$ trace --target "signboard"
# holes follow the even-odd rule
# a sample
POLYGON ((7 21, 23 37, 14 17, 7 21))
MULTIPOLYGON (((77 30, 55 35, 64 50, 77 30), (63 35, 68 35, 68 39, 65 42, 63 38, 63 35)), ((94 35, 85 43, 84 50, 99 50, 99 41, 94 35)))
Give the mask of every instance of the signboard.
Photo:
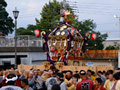
POLYGON ((88 66, 93 66, 93 62, 88 62, 88 66))

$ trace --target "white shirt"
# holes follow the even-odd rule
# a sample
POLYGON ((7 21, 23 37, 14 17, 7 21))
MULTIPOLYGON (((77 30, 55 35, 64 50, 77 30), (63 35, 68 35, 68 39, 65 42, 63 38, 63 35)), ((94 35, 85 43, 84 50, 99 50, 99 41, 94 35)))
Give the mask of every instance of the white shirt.
POLYGON ((1 88, 0 89, 1 90, 23 90, 23 89, 17 86, 7 85, 9 86, 5 86, 1 88))

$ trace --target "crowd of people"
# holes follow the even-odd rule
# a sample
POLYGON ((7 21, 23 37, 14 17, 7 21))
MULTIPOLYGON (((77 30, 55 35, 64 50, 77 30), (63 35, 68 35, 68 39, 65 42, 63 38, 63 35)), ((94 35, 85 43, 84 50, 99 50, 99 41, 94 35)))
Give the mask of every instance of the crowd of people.
POLYGON ((86 70, 88 71, 83 70, 77 71, 73 71, 73 72, 69 70, 65 71, 61 71, 57 69, 56 69, 54 65, 52 65, 49 70, 45 70, 43 71, 39 69, 36 69, 38 70, 32 68, 32 69, 28 71, 22 70, 17 70, 19 69, 14 70, 14 68, 9 69, 11 70, 5 70, 7 71, 0 70, 0 90, 120 90, 120 72, 118 71, 116 72, 112 70, 104 71, 97 71, 95 72, 91 70, 86 70), (12 73, 16 71, 19 73, 12 73))

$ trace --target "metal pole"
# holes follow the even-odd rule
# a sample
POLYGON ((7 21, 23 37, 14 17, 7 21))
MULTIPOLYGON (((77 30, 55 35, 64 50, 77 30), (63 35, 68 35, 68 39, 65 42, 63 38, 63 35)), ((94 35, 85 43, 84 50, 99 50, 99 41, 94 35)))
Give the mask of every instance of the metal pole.
POLYGON ((14 37, 15 41, 15 68, 17 68, 17 65, 16 67, 17 63, 17 32, 16 34, 17 26, 17 19, 15 19, 15 39, 14 37))
POLYGON ((117 63, 116 58, 116 45, 115 47, 115 68, 117 68, 117 64, 116 61, 117 63))
POLYGON ((118 45, 119 45, 118 58, 118 68, 120 68, 120 16, 119 18, 119 41, 118 45))
POLYGON ((67 9, 66 4, 66 0, 63 0, 63 7, 65 8, 65 12, 67 9))

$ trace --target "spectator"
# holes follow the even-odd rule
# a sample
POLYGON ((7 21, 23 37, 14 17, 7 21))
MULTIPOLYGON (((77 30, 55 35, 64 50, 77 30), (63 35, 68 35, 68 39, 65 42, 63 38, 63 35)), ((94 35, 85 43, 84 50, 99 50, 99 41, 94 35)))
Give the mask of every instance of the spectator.
POLYGON ((96 85, 94 90, 107 90, 103 87, 101 78, 97 78, 95 82, 95 86, 96 85))
POLYGON ((76 86, 79 81, 78 81, 80 78, 79 74, 74 74, 72 78, 73 81, 72 81, 75 86, 76 86))
POLYGON ((91 77, 94 82, 95 82, 96 78, 98 78, 93 70, 91 73, 91 77))
POLYGON ((4 76, 2 74, 2 70, 0 68, 0 89, 2 86, 2 82, 4 78, 4 76))
POLYGON ((75 86, 72 81, 72 73, 73 75, 72 71, 68 70, 70 71, 67 71, 66 75, 65 73, 65 82, 67 86, 67 89, 70 90, 75 90, 75 86))
POLYGON ((106 81, 106 77, 103 75, 101 74, 104 74, 100 71, 98 71, 98 75, 100 79, 101 77, 102 83, 103 86, 105 82, 106 81))
POLYGON ((109 79, 107 80, 106 81, 104 85, 104 86, 106 89, 107 90, 111 90, 114 84, 113 74, 109 74, 109 79))
POLYGON ((67 87, 65 83, 63 77, 64 79, 63 73, 58 73, 57 80, 59 81, 61 90, 67 90, 67 87))
POLYGON ((15 83, 18 78, 15 74, 11 73, 12 74, 7 75, 6 80, 7 86, 2 87, 0 90, 23 90, 23 89, 17 86, 15 86, 15 83))
POLYGON ((56 84, 59 84, 59 82, 58 82, 56 77, 57 71, 55 69, 52 74, 52 77, 48 78, 45 83, 47 88, 47 90, 51 90, 52 86, 56 84))
POLYGON ((104 70, 102 75, 104 75, 105 77, 106 71, 105 72, 104 70))
POLYGON ((86 72, 83 70, 80 71, 80 76, 82 80, 82 81, 77 84, 76 89, 77 90, 94 90, 93 81, 89 79, 87 79, 86 72))
POLYGON ((115 73, 113 76, 113 77, 115 81, 115 82, 111 90, 120 90, 120 82, 119 77, 119 73, 115 73))
POLYGON ((31 88, 35 89, 36 88, 35 85, 33 74, 32 70, 31 72, 30 70, 28 78, 28 83, 31 88))
POLYGON ((106 73, 105 75, 106 79, 109 79, 109 73, 106 73))
POLYGON ((53 85, 51 90, 62 90, 58 84, 54 84, 56 85, 53 85))
POLYGON ((30 86, 29 88, 28 80, 27 79, 23 79, 22 81, 21 79, 21 84, 23 88, 23 90, 33 90, 30 86))
POLYGON ((35 85, 37 90, 43 90, 43 81, 41 77, 39 76, 38 75, 37 70, 34 70, 34 77, 35 85))
POLYGON ((38 76, 40 76, 41 78, 42 73, 39 68, 38 70, 37 68, 37 72, 38 76))
POLYGON ((108 70, 107 73, 112 74, 113 74, 113 70, 108 70))
POLYGON ((87 78, 92 80, 91 75, 92 75, 92 71, 91 70, 87 70, 87 78))

